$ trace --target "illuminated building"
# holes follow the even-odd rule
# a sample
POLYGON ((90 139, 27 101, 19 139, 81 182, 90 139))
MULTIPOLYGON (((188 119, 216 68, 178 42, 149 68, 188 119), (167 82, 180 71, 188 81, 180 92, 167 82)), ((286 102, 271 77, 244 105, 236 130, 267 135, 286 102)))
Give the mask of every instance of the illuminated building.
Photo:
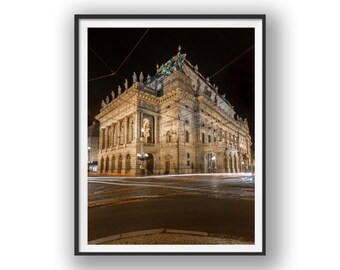
POLYGON ((113 175, 145 175, 204 173, 224 172, 235 173, 253 170, 251 151, 252 141, 250 134, 247 120, 237 116, 231 104, 225 99, 225 95, 219 94, 218 87, 214 85, 198 71, 198 67, 191 64, 186 58, 186 54, 182 54, 179 47, 178 53, 166 63, 157 68, 156 75, 144 77, 142 71, 138 76, 133 72, 132 85, 125 81, 124 88, 118 87, 118 95, 112 92, 112 98, 107 97, 102 100, 102 107, 99 114, 95 117, 100 123, 100 129, 98 159, 99 173, 113 175))

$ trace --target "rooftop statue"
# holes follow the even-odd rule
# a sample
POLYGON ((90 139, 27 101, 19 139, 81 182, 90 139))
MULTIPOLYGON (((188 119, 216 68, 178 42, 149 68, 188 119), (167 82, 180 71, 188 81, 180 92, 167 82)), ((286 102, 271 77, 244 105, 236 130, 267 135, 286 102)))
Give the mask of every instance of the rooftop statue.
POLYGON ((121 93, 121 89, 122 90, 120 85, 118 85, 118 95, 122 94, 121 93))
MULTIPOLYGON (((177 70, 182 70, 183 72, 184 63, 186 55, 187 54, 181 54, 180 51, 181 48, 179 46, 179 50, 176 56, 175 56, 164 64, 163 64, 159 67, 161 68, 157 68, 157 72, 162 74, 169 75, 173 73, 173 72, 177 70)), ((158 65, 156 66, 158 67, 158 65)))
POLYGON ((151 77, 148 73, 147 77, 147 81, 148 81, 152 78, 151 77))
POLYGON ((111 92, 112 100, 116 99, 115 98, 115 94, 114 91, 111 92))
POLYGON ((105 104, 104 100, 102 100, 101 105, 102 108, 106 107, 106 102, 105 104))
POLYGON ((128 89, 128 80, 126 78, 124 84, 125 90, 128 89))
POLYGON ((110 97, 106 96, 106 103, 109 104, 110 100, 109 102, 109 98, 110 97))
POLYGON ((139 76, 139 79, 140 83, 143 83, 144 79, 144 76, 142 71, 139 76))
POLYGON ((137 76, 135 72, 133 72, 133 77, 132 75, 133 81, 133 83, 137 82, 137 76))

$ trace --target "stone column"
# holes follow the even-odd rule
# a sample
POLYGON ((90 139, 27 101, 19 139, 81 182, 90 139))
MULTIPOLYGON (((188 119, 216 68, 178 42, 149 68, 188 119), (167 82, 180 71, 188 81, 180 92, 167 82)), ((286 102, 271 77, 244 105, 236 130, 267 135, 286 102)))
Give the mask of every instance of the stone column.
POLYGON ((228 152, 226 154, 227 165, 227 169, 226 167, 228 174, 230 171, 230 156, 228 152))
POLYGON ((125 126, 124 124, 125 129, 124 132, 124 144, 125 146, 128 141, 128 124, 129 124, 127 120, 127 117, 124 118, 125 126))
POLYGON ((235 157, 233 153, 231 155, 231 166, 232 164, 231 168, 231 172, 234 173, 235 173, 235 157))
POLYGON ((114 144, 113 141, 114 143, 114 124, 111 124, 110 128, 111 130, 111 140, 110 138, 111 143, 110 147, 112 148, 114 144))
POLYGON ((158 117, 159 118, 158 116, 154 116, 155 121, 154 126, 154 132, 155 136, 154 141, 155 144, 159 143, 159 121, 158 117))
POLYGON ((106 129, 106 133, 105 131, 106 137, 106 142, 105 146, 107 146, 104 148, 108 149, 109 147, 109 128, 107 125, 106 129))
POLYGON ((235 168, 237 173, 239 173, 239 157, 237 153, 235 156, 235 162, 236 168, 235 168))

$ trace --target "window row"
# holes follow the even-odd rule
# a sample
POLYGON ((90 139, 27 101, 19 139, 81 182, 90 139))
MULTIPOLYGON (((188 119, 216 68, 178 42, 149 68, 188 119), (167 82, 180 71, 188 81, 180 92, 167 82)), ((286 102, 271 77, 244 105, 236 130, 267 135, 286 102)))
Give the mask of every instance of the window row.
MULTIPOLYGON (((99 167, 100 173, 121 173, 123 168, 123 162, 124 162, 122 154, 121 156, 120 154, 116 162, 116 156, 112 156, 111 159, 108 155, 106 158, 102 157, 100 161, 99 167)), ((125 158, 125 173, 131 171, 131 158, 130 154, 127 154, 125 158)))

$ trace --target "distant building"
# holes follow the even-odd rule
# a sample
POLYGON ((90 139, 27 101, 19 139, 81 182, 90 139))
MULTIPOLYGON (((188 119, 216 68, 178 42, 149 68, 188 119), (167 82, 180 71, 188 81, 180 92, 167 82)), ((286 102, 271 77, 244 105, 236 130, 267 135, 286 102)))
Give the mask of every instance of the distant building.
POLYGON ((251 151, 252 142, 247 121, 235 115, 234 109, 224 96, 218 93, 218 88, 210 83, 208 78, 203 77, 199 72, 197 66, 193 66, 186 58, 186 54, 180 53, 180 47, 178 53, 166 63, 157 68, 156 74, 145 79, 141 72, 137 81, 137 75, 133 73, 133 84, 128 87, 126 80, 124 90, 119 87, 117 97, 113 92, 111 102, 108 97, 102 100, 102 107, 99 114, 95 117, 100 123, 98 162, 98 172, 102 174, 121 175, 140 175, 190 173, 205 173, 224 172, 235 173, 253 170, 251 151))
POLYGON ((99 142, 99 123, 93 122, 91 126, 88 127, 88 172, 91 172, 96 173, 98 170, 98 162, 99 142))

